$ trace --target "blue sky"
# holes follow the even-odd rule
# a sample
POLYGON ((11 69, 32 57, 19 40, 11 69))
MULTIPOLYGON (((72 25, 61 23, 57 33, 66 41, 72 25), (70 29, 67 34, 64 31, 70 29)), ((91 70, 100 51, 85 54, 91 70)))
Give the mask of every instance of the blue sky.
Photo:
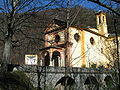
POLYGON ((98 5, 89 1, 85 0, 84 1, 81 5, 84 7, 96 10, 107 10, 105 8, 98 5))
MULTIPOLYGON (((70 7, 73 7, 77 5, 78 6, 79 5, 84 7, 87 8, 93 9, 97 11, 100 10, 108 10, 102 7, 87 0, 70 0, 70 7)), ((29 8, 32 7, 33 3, 34 4, 38 6, 40 5, 43 6, 50 2, 52 0, 34 0, 34 1, 30 6, 29 8)), ((64 1, 64 3, 60 2, 63 1, 61 0, 56 0, 56 3, 49 7, 50 10, 52 8, 58 8, 61 6, 57 6, 59 2, 59 5, 62 5, 62 7, 66 7, 66 2, 69 0, 63 0, 64 1), (56 5, 55 6, 55 4, 56 4, 56 5)), ((4 1, 7 1, 5 0, 0 0, 0 9, 2 6, 4 1)), ((106 3, 109 4, 108 1, 109 0, 101 0, 101 1, 106 3)), ((111 5, 115 7, 117 5, 113 4, 115 5, 111 5)), ((47 7, 46 9, 43 10, 49 9, 48 8, 47 7)), ((25 0, 20 0, 23 1, 25 0)), ((9 1, 11 0, 7 0, 9 1)))
MULTIPOLYGON (((107 9, 96 4, 87 0, 69 0, 70 2, 70 7, 78 6, 82 6, 86 8, 93 9, 97 11, 100 10, 107 10, 107 9)), ((67 7, 65 6, 67 6, 66 3, 68 0, 62 0, 65 2, 63 6, 67 7)), ((106 3, 107 3, 108 0, 100 0, 102 1, 106 3)), ((56 0, 58 1, 60 0, 56 0)), ((50 0, 48 0, 48 1, 49 1, 50 0)), ((53 5, 53 7, 54 7, 54 6, 53 5)))

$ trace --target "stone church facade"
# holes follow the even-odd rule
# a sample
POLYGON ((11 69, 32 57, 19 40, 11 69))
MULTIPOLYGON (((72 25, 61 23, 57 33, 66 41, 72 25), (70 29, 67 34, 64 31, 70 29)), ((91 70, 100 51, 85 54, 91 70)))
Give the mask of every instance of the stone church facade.
POLYGON ((102 12, 100 12, 96 14, 97 29, 95 28, 83 28, 72 26, 71 25, 68 29, 66 26, 66 22, 60 21, 61 20, 54 19, 54 23, 48 26, 45 31, 45 48, 41 49, 40 57, 41 56, 39 63, 42 66, 57 66, 64 67, 65 65, 65 60, 67 63, 67 66, 72 67, 90 67, 94 65, 97 67, 102 66, 106 67, 110 67, 114 65, 115 58, 116 48, 114 41, 115 41, 115 36, 111 37, 108 33, 107 26, 106 18, 106 14, 102 12), (68 35, 66 38, 66 33, 68 33, 68 35), (66 42, 66 40, 68 44, 66 47, 66 42), (67 62, 66 60, 66 56, 67 54, 67 62), (66 53, 66 49, 67 47, 67 53, 66 53), (66 32, 67 31, 69 32, 66 32))
MULTIPOLYGON (((106 18, 106 14, 102 12, 100 12, 96 14, 97 29, 88 27, 89 28, 84 28, 73 26, 71 26, 67 28, 66 22, 61 21, 56 19, 54 19, 54 23, 49 25, 46 29, 44 33, 45 35, 45 47, 41 49, 40 49, 38 65, 36 66, 23 66, 23 67, 25 71, 32 80, 35 87, 42 88, 42 90, 115 90, 115 86, 116 88, 118 84, 118 73, 117 69, 111 69, 115 64, 113 62, 117 60, 116 53, 116 45, 115 36, 112 36, 108 34, 106 18)), ((120 40, 120 36, 118 36, 118 40, 120 40)))

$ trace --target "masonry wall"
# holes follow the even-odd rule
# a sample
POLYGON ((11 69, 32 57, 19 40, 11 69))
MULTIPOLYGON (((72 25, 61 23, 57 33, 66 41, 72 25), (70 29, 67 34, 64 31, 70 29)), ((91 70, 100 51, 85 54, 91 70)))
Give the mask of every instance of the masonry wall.
MULTIPOLYGON (((105 90, 106 87, 107 89, 107 83, 110 82, 109 84, 111 83, 110 89, 111 88, 115 87, 117 83, 116 79, 116 75, 115 70, 108 69, 102 68, 95 68, 97 69, 90 68, 92 69, 84 68, 67 68, 67 71, 64 67, 60 68, 62 67, 41 67, 31 66, 33 67, 29 66, 24 66, 24 69, 19 69, 26 72, 27 72, 27 74, 31 79, 31 80, 35 87, 38 87, 38 71, 39 69, 40 80, 39 78, 40 86, 43 90, 54 90, 52 89, 56 88, 56 90, 64 90, 64 85, 58 84, 57 84, 60 80, 61 78, 65 76, 65 72, 65 70, 67 74, 66 75, 73 79, 72 83, 74 80, 75 82, 76 83, 72 86, 74 87, 74 89, 67 89, 70 90, 90 90, 89 88, 90 86, 95 89, 92 90, 105 90), (91 80, 95 81, 90 83, 88 77, 89 79, 89 77, 92 78, 91 80), (96 86, 96 84, 97 82, 99 86, 96 86), (107 79, 108 82, 106 82, 106 77, 107 79), (97 87, 99 88, 96 88, 97 87)), ((68 85, 68 87, 72 88, 69 86, 71 86, 73 85, 68 85)), ((107 90, 109 90, 108 88, 107 90)))

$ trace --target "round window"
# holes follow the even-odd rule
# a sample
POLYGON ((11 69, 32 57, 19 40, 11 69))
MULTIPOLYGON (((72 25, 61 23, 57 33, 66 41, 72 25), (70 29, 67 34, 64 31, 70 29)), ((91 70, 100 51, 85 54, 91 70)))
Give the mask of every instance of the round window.
POLYGON ((55 35, 55 41, 57 44, 60 40, 60 36, 59 35, 55 35))
POLYGON ((93 46, 95 43, 95 41, 93 37, 90 38, 90 42, 93 46))
POLYGON ((74 39, 78 42, 80 39, 80 35, 77 33, 74 34, 74 39))

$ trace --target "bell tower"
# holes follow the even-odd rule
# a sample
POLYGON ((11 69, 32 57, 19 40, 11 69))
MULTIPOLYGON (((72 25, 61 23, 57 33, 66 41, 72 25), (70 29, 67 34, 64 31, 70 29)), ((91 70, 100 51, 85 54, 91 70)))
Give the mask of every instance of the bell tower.
POLYGON ((97 14, 96 12, 97 25, 97 27, 99 34, 103 35, 107 37, 108 35, 107 25, 106 18, 106 14, 101 11, 100 10, 97 14))

